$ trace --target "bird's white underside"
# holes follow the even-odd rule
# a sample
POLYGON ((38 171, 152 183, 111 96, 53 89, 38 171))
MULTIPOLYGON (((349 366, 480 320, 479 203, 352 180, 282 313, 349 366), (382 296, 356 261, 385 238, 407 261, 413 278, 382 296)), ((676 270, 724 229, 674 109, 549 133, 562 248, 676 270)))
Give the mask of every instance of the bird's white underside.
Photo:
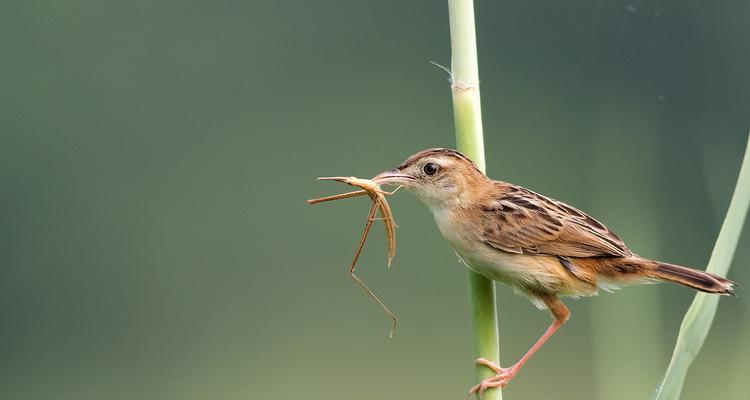
POLYGON ((568 296, 575 297, 596 295, 599 289, 607 291, 613 291, 619 288, 619 283, 610 282, 600 279, 597 283, 598 287, 594 288, 576 279, 567 272, 556 256, 541 254, 520 254, 505 252, 489 246, 480 238, 472 237, 473 229, 456 229, 457 224, 447 208, 437 207, 430 207, 440 231, 453 248, 462 263, 468 268, 490 279, 501 282, 513 288, 518 292, 528 297, 538 308, 544 308, 544 304, 531 292, 531 288, 537 289, 543 293, 553 293, 559 296, 568 296))

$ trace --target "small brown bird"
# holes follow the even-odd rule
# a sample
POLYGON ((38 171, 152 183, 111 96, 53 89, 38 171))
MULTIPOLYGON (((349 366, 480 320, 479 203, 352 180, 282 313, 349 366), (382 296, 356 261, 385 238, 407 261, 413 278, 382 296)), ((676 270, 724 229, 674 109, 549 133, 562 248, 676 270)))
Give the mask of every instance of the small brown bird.
POLYGON ((496 374, 473 387, 469 393, 481 393, 488 388, 503 387, 509 383, 528 360, 569 318, 570 312, 559 298, 563 296, 589 296, 621 284, 643 283, 650 281, 670 281, 704 292, 724 295, 731 294, 734 282, 713 274, 676 265, 643 258, 630 251, 619 237, 599 222, 576 208, 516 185, 490 179, 466 156, 452 149, 434 148, 415 153, 396 168, 377 175, 373 180, 381 184, 396 184, 410 190, 430 209, 441 233, 449 242, 462 262, 470 269, 492 280, 499 281, 524 294, 539 307, 550 310, 553 321, 547 330, 517 363, 506 369, 484 358, 476 361, 492 369, 496 374))

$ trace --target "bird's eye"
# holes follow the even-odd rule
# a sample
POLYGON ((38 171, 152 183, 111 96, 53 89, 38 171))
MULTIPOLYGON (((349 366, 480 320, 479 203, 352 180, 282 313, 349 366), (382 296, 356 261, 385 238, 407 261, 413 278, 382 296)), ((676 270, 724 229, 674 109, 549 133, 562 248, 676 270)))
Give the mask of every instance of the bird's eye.
POLYGON ((437 164, 433 163, 428 163, 423 166, 423 170, 425 174, 429 175, 433 175, 437 172, 439 168, 437 164))

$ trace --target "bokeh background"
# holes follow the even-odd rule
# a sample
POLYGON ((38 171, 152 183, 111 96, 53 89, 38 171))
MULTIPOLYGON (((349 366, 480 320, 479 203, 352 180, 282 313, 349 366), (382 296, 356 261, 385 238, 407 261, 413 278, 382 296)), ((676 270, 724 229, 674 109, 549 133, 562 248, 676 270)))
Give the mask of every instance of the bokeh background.
MULTIPOLYGON (((401 319, 394 339, 388 339, 388 320, 345 274, 369 205, 364 199, 307 207, 304 199, 339 192, 345 188, 313 180, 320 175, 371 176, 423 148, 454 145, 448 75, 427 61, 449 64, 448 16, 445 1, 44 1, 0 2, 0 399, 463 399, 472 379, 466 272, 440 236, 428 211, 406 192, 391 199, 400 228, 393 270, 386 271, 382 227, 374 231, 360 263, 361 275, 401 319)), ((603 220, 640 254, 700 268, 707 262, 736 179, 750 121, 750 4, 746 1, 578 1, 476 1, 488 171, 490 176, 520 184, 575 205, 603 220)), ((568 325, 538 354, 505 392, 508 399, 647 399, 667 365, 680 320, 693 295, 687 288, 651 284, 568 303, 574 315, 568 325)), ((750 389, 750 297, 742 290, 738 298, 723 298, 711 333, 688 378, 684 399, 748 399, 750 389)), ((549 316, 503 286, 498 289, 503 363, 515 362, 547 326, 549 316)), ((730 277, 750 287, 750 236, 743 234, 730 277)))

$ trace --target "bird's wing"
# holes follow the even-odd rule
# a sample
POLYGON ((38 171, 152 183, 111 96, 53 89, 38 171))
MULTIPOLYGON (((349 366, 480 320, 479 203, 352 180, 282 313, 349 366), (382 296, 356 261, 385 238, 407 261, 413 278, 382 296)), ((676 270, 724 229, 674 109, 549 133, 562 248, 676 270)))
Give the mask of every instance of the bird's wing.
POLYGON ((543 196, 521 187, 502 183, 498 183, 491 201, 483 205, 482 213, 485 217, 483 227, 483 240, 490 246, 507 252, 523 254, 545 254, 568 257, 630 256, 632 254, 619 237, 599 222, 582 212, 564 203, 543 196))

